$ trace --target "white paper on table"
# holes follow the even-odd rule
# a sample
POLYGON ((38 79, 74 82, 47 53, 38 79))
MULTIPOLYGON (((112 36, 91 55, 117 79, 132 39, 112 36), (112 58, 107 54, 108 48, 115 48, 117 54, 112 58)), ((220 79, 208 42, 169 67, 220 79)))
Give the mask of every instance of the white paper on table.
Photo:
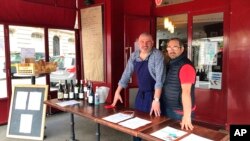
POLYGON ((24 133, 31 133, 31 129, 32 125, 33 115, 29 114, 21 114, 20 123, 19 132, 24 133))
POLYGON ((42 95, 42 93, 40 92, 30 92, 28 104, 28 110, 40 110, 41 101, 42 95))
POLYGON ((186 134, 187 134, 187 132, 180 130, 167 126, 166 127, 159 130, 151 134, 152 136, 156 137, 165 141, 173 141, 186 134))
POLYGON ((117 113, 103 118, 101 119, 103 119, 110 122, 117 123, 125 120, 133 117, 133 115, 130 115, 121 113, 117 113))
POLYGON ((118 124, 131 129, 135 129, 150 123, 152 122, 150 121, 136 117, 131 119, 130 119, 120 123, 118 124))
POLYGON ((25 110, 26 108, 27 99, 28 95, 28 92, 22 91, 18 91, 16 95, 15 108, 16 109, 25 110))
POLYGON ((79 104, 81 102, 74 100, 68 100, 70 101, 66 101, 55 103, 58 105, 62 107, 68 106, 71 105, 79 104))
POLYGON ((197 135, 191 133, 191 134, 180 140, 181 141, 214 141, 197 135))

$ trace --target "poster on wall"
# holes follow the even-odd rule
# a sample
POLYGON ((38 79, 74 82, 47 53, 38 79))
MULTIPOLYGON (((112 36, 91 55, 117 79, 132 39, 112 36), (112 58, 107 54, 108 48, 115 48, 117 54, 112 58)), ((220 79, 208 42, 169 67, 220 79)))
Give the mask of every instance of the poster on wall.
POLYGON ((104 81, 104 51, 103 36, 103 32, 102 7, 100 4, 99 6, 95 6, 82 9, 81 10, 81 24, 82 44, 83 64, 84 75, 86 79, 94 81, 104 81))
POLYGON ((221 89, 222 81, 222 73, 220 72, 210 72, 209 75, 209 88, 214 89, 221 89))
POLYGON ((204 41, 206 42, 201 42, 200 46, 199 57, 199 63, 200 67, 202 65, 209 65, 213 64, 214 56, 216 55, 218 46, 218 43, 216 42, 204 41))

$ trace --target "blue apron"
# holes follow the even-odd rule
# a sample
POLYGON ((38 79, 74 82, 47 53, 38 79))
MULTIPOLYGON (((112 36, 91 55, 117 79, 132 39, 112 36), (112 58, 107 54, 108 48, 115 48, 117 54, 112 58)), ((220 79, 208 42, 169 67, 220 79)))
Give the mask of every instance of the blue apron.
POLYGON ((148 60, 145 60, 140 62, 134 61, 135 70, 137 77, 139 89, 135 100, 135 109, 140 110, 138 111, 148 112, 149 114, 151 107, 152 102, 154 95, 154 87, 156 82, 155 81, 150 74, 148 67, 148 60))

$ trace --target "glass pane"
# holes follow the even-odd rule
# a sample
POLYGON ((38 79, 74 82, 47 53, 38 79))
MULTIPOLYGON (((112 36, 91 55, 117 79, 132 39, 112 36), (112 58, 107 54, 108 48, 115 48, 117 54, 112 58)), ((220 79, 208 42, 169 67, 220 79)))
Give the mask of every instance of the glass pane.
POLYGON ((4 42, 5 44, 4 39, 4 29, 3 25, 0 24, 0 83, 1 89, 0 98, 6 98, 7 96, 6 76, 5 65, 5 46, 4 42))
POLYGON ((222 71, 223 67, 222 65, 223 59, 222 61, 223 49, 223 13, 212 13, 214 14, 210 14, 195 16, 193 18, 193 29, 192 52, 192 59, 196 69, 197 73, 197 78, 196 87, 210 89, 208 88, 215 89, 221 89, 222 83, 222 71))
POLYGON ((167 62, 169 59, 166 52, 166 44, 169 38, 177 37, 180 38, 183 42, 186 49, 187 43, 187 14, 179 14, 181 15, 176 15, 165 17, 157 17, 157 28, 156 47, 164 52, 166 59, 167 62))
MULTIPOLYGON (((30 76, 26 76, 18 75, 17 72, 15 63, 20 63, 24 60, 21 59, 21 50, 27 49, 32 50, 34 51, 34 55, 33 53, 28 53, 27 55, 29 54, 37 61, 45 58, 45 54, 44 35, 44 29, 42 28, 29 27, 21 26, 9 26, 10 50, 10 60, 11 64, 10 64, 12 80, 12 85, 21 84, 31 84, 31 78, 30 76)), ((46 76, 41 76, 43 77, 37 77, 35 81, 36 81, 36 84, 46 84, 45 77, 46 76)))
POLYGON ((72 79, 75 83, 76 76, 75 51, 75 32, 73 31, 65 30, 53 29, 49 29, 49 51, 50 61, 55 62, 57 62, 57 69, 56 71, 51 73, 50 76, 50 84, 51 88, 56 88, 60 80, 63 84, 67 79, 68 84, 72 79))

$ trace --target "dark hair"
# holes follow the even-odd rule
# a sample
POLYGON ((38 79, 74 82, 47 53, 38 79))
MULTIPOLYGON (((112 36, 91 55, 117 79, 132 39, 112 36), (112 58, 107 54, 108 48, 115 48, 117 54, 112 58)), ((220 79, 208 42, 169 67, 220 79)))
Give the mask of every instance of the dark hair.
POLYGON ((180 47, 184 47, 184 45, 180 38, 174 37, 175 38, 170 38, 167 43, 167 45, 170 41, 174 40, 179 42, 180 47))

